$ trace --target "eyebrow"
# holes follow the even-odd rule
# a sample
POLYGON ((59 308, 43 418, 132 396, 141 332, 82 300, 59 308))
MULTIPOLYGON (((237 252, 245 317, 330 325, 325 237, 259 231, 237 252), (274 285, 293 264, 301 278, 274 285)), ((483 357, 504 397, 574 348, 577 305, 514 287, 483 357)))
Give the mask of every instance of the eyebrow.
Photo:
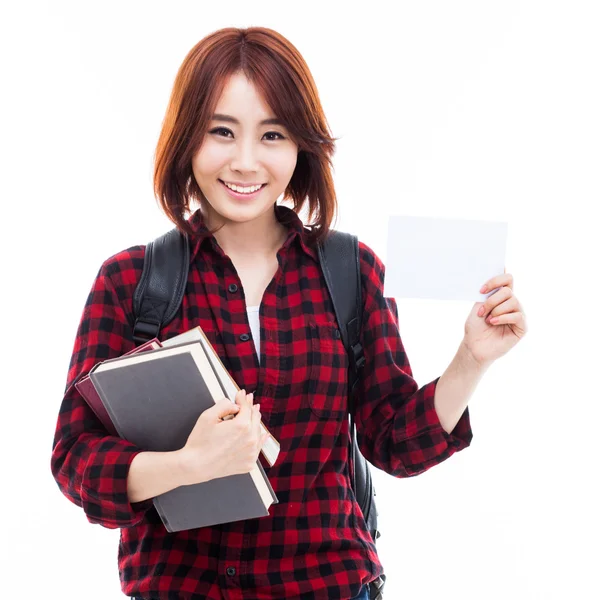
MULTIPOLYGON (((235 118, 231 116, 217 113, 213 115, 211 120, 215 120, 233 123, 235 124, 239 124, 239 121, 235 118)), ((277 118, 271 118, 260 121, 260 125, 279 125, 284 126, 284 122, 277 118)))

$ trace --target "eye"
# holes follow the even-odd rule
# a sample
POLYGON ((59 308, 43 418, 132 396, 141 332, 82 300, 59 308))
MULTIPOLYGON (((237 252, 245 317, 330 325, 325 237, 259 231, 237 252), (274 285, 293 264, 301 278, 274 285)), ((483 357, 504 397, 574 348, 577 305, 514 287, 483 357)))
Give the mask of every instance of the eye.
POLYGON ((225 132, 225 136, 219 136, 222 137, 227 137, 226 133, 227 134, 231 133, 233 135, 231 131, 228 129, 223 127, 219 127, 214 129, 209 132, 211 134, 217 134, 220 132, 225 132))
MULTIPOLYGON (((218 127, 209 131, 210 134, 214 134, 220 137, 229 137, 229 133, 233 138, 233 133, 228 129, 224 127, 218 127)), ((278 132, 271 131, 264 134, 264 136, 278 136, 277 138, 268 137, 266 141, 275 141, 278 139, 282 140, 286 138, 278 132)))
MULTIPOLYGON (((279 136, 279 139, 285 139, 285 137, 281 134, 277 132, 272 131, 270 132, 265 133, 265 136, 270 136, 272 135, 279 136)), ((268 141, 276 141, 272 139, 271 139, 268 141)))

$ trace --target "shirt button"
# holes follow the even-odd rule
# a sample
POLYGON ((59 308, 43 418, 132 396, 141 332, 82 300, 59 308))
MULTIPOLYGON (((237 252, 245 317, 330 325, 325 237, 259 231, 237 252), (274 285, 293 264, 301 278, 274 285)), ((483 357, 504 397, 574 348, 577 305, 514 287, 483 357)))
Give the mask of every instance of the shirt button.
POLYGON ((336 328, 335 331, 335 337, 336 339, 340 339, 341 338, 341 334, 340 330, 336 328))
POLYGON ((250 339, 250 335, 246 333, 240 335, 240 340, 244 342, 248 341, 250 339))
POLYGON ((227 575, 234 577, 236 573, 236 569, 233 567, 228 567, 226 570, 227 575))
POLYGON ((228 286, 228 290, 230 293, 234 293, 238 291, 238 286, 235 284, 233 283, 228 286))

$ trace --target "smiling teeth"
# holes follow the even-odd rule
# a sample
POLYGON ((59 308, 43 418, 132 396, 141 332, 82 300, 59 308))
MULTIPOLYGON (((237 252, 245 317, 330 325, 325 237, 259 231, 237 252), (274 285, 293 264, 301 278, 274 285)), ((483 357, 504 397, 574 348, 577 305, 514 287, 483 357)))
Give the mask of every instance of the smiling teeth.
POLYGON ((251 193, 255 191, 256 191, 262 187, 262 183, 261 185, 246 187, 242 187, 231 184, 229 184, 225 182, 223 182, 227 187, 239 193, 251 193))

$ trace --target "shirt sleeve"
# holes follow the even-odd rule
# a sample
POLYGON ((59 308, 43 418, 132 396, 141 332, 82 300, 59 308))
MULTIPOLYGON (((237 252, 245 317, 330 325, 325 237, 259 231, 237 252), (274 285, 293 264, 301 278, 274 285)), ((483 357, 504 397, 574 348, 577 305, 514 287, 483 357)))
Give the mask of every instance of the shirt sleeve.
POLYGON ((130 527, 140 522, 153 503, 151 499, 132 504, 128 501, 127 479, 132 459, 142 450, 122 438, 110 435, 76 389, 75 382, 90 371, 97 362, 122 355, 134 347, 131 329, 120 301, 118 289, 122 295, 128 293, 128 287, 121 282, 117 289, 108 271, 118 272, 126 266, 113 258, 103 264, 92 286, 79 324, 69 368, 66 389, 59 411, 51 458, 51 469, 60 490, 73 503, 83 508, 88 521, 112 529, 130 527))
POLYGON ((363 317, 362 332, 365 360, 358 387, 356 416, 357 442, 364 457, 375 466, 396 477, 406 477, 418 475, 470 445, 472 436, 468 406, 451 433, 447 433, 442 426, 434 406, 434 394, 439 377, 419 388, 415 380, 400 336, 396 303, 392 298, 384 298, 383 291, 385 268, 382 262, 368 246, 361 242, 359 248, 363 302, 363 317))

